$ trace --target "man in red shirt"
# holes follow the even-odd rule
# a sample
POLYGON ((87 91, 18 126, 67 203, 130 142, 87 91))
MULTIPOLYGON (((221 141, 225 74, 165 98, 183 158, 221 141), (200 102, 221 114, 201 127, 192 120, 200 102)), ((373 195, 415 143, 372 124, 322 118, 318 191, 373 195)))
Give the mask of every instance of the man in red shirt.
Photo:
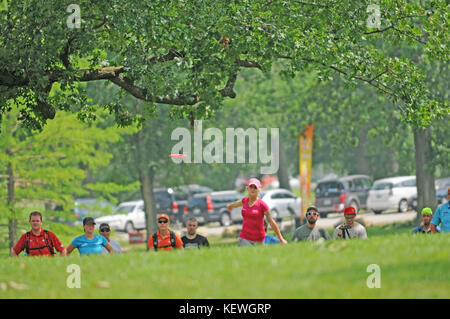
POLYGON ((42 229, 42 216, 40 212, 35 211, 30 214, 29 221, 32 230, 22 235, 11 251, 11 256, 18 256, 23 249, 28 256, 51 256, 55 255, 54 248, 59 252, 61 256, 66 256, 66 249, 56 236, 55 234, 49 231, 42 229))
POLYGON ((183 250, 183 242, 177 233, 169 229, 170 221, 169 216, 165 214, 160 214, 158 217, 158 225, 159 229, 157 233, 152 234, 149 238, 148 243, 148 247, 149 249, 153 248, 155 251, 162 250, 166 250, 170 251, 174 248, 178 249, 183 250))

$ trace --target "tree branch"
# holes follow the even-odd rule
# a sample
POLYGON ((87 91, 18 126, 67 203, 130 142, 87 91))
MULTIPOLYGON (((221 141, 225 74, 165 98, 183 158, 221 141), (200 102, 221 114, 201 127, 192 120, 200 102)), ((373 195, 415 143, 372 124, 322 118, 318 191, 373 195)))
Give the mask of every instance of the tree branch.
POLYGON ((262 69, 261 65, 257 62, 253 61, 242 60, 238 59, 237 62, 236 62, 239 67, 253 68, 257 68, 261 70, 262 69))
POLYGON ((236 97, 236 94, 233 89, 237 78, 237 72, 230 76, 224 89, 219 90, 219 91, 223 97, 227 97, 234 98, 236 97))
MULTIPOLYGON (((393 93, 392 89, 383 84, 378 82, 374 83, 374 81, 382 75, 388 72, 389 70, 387 69, 382 72, 371 79, 367 79, 359 76, 354 76, 352 77, 356 79, 365 82, 374 87, 380 90, 386 94, 394 97, 400 99, 400 97, 394 93, 393 93)), ((341 74, 348 76, 347 72, 333 65, 328 65, 318 60, 307 57, 303 57, 302 60, 309 62, 321 64, 322 66, 327 67, 341 74)), ((286 56, 281 56, 281 55, 278 57, 288 59, 292 59, 292 57, 286 56)))
POLYGON ((366 32, 363 34, 368 35, 376 33, 381 33, 386 31, 394 27, 393 26, 392 24, 391 26, 389 26, 385 28, 369 32, 366 32))
POLYGON ((428 42, 422 41, 423 40, 417 38, 412 35, 407 33, 404 31, 397 28, 393 27, 393 29, 402 34, 422 44, 426 44, 428 42))
POLYGON ((327 5, 324 5, 316 3, 311 3, 302 1, 298 1, 294 0, 293 2, 306 6, 311 6, 323 8, 329 9, 331 7, 327 5))
POLYGON ((185 51, 181 51, 169 50, 171 51, 167 54, 163 56, 155 56, 148 60, 149 64, 153 64, 162 62, 166 62, 175 59, 176 57, 183 58, 186 56, 186 52, 185 51))
POLYGON ((61 60, 66 69, 69 69, 70 63, 69 59, 70 51, 70 46, 75 37, 71 36, 73 37, 70 37, 65 46, 63 51, 61 52, 60 57, 61 60))

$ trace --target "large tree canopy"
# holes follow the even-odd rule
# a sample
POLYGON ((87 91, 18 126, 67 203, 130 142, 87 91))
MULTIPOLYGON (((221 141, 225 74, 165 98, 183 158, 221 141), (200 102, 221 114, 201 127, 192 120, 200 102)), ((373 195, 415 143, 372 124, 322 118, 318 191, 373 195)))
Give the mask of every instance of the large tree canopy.
MULTIPOLYGON (((106 80, 120 87, 122 92, 148 102, 153 107, 159 103, 173 106, 172 115, 191 119, 211 117, 226 97, 235 97, 234 86, 240 69, 250 67, 268 71, 275 60, 284 59, 282 73, 293 75, 296 71, 311 67, 320 71, 320 76, 328 79, 331 71, 339 74, 349 84, 360 82, 370 85, 393 100, 407 122, 420 126, 427 126, 434 118, 449 114, 448 101, 440 101, 431 94, 424 84, 425 73, 416 62, 401 55, 387 54, 380 48, 380 43, 421 45, 425 48, 422 59, 448 61, 448 5, 446 0, 418 1, 366 0, 362 1, 324 0, 287 1, 255 0, 236 1, 224 0, 151 0, 129 1, 117 0, 77 1, 77 6, 70 5, 74 1, 52 0, 8 0, 8 10, 0 11, 0 115, 9 112, 6 99, 22 100, 22 117, 31 127, 39 127, 54 116, 57 109, 68 109, 76 105, 81 115, 95 112, 94 104, 87 100, 80 82, 106 80), (59 84, 55 94, 50 94, 55 82, 59 84)), ((117 121, 126 124, 134 115, 119 103, 110 103, 106 106, 116 115, 117 121)))

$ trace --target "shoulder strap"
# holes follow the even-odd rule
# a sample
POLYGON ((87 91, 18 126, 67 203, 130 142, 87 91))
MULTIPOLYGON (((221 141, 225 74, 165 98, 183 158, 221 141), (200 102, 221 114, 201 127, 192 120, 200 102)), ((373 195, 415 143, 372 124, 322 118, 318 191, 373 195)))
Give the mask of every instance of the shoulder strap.
POLYGON ((170 238, 171 246, 174 248, 176 248, 175 236, 175 232, 174 231, 170 231, 170 238))
POLYGON ((53 245, 51 239, 50 242, 48 238, 49 236, 49 232, 46 230, 44 230, 44 237, 46 242, 46 246, 47 246, 52 256, 55 254, 53 245))
POLYGON ((29 230, 26 234, 25 249, 25 253, 26 251, 27 256, 29 256, 29 248, 30 244, 29 246, 30 236, 30 232, 29 230))
POLYGON ((158 244, 157 233, 155 233, 152 235, 153 239, 153 246, 155 251, 157 251, 158 247, 158 244))

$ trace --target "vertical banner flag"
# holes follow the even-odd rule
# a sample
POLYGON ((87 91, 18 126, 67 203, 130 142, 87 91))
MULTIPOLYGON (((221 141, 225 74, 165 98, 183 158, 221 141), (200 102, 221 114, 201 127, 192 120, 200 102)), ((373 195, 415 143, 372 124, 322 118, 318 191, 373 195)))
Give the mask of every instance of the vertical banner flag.
POLYGON ((311 204, 311 191, 310 187, 311 179, 312 157, 313 137, 313 125, 306 125, 305 127, 306 129, 304 135, 299 137, 299 155, 300 189, 300 194, 302 206, 301 209, 301 223, 303 224, 304 215, 307 209, 311 204))

